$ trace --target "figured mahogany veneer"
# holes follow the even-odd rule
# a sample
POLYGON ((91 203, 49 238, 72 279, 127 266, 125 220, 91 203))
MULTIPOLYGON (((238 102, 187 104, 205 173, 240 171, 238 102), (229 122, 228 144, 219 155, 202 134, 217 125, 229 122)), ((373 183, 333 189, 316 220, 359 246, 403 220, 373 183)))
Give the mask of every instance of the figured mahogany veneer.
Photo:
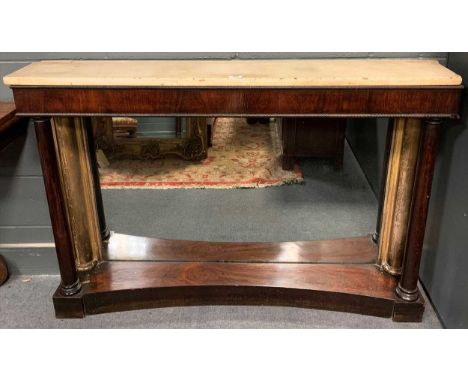
POLYGON ((105 261, 99 264, 91 273, 83 275, 84 281, 80 292, 72 296, 63 297, 59 287, 53 298, 58 318, 81 317, 87 315, 135 309, 190 305, 230 304, 239 305, 269 305, 327 309, 388 317, 399 307, 401 314, 400 320, 419 320, 422 313, 423 299, 409 306, 396 304, 394 297, 396 279, 380 271, 375 265, 376 247, 368 237, 361 237, 320 241, 280 243, 221 243, 154 239, 113 233, 104 252, 105 261))
POLYGON ((330 240, 287 242, 216 242, 155 239, 121 234, 113 234, 104 250, 104 260, 122 260, 165 262, 188 262, 192 261, 203 262, 278 263, 335 263, 342 264, 346 263, 363 264, 375 263, 377 256, 377 248, 369 236, 330 240))
POLYGON ((155 307, 181 305, 232 304, 246 305, 253 304, 324 308, 336 310, 345 310, 387 317, 391 316, 393 309, 393 289, 396 285, 394 279, 379 272, 375 267, 352 265, 274 264, 200 263, 192 262, 186 263, 154 264, 111 262, 104 263, 99 272, 91 276, 84 301, 84 314, 102 313, 108 311, 125 310, 136 307, 151 306, 155 307), (106 291, 112 291, 112 295, 106 295, 106 291))
MULTIPOLYGON (((55 294, 54 299, 58 317, 81 317, 85 315, 132 309, 182 305, 228 304, 247 305, 273 305, 321 308, 362 313, 385 317, 391 317, 394 306, 394 296, 393 291, 396 286, 396 280, 378 270, 374 264, 318 264, 298 262, 280 261, 273 254, 269 260, 265 254, 262 262, 230 262, 236 259, 235 255, 231 258, 225 256, 226 261, 205 260, 201 261, 178 261, 178 256, 172 261, 104 261, 90 274, 81 291, 73 297, 63 297, 59 291, 55 294)), ((242 254, 242 242, 238 246, 242 254)), ((194 259, 198 259, 195 250, 194 259)))
POLYGON ((393 87, 359 87, 263 88, 135 88, 29 87, 13 87, 17 110, 20 115, 62 115, 165 116, 329 116, 351 117, 358 116, 435 116, 452 118, 458 116, 462 86, 393 87))

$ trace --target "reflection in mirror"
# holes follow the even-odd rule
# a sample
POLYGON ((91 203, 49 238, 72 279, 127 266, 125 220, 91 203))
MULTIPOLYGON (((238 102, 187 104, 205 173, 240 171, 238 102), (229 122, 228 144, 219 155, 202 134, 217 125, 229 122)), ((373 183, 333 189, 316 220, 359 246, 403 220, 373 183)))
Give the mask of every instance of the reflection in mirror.
POLYGON ((176 155, 185 160, 201 160, 206 158, 208 142, 208 123, 206 118, 159 118, 103 117, 93 118, 93 128, 97 144, 97 149, 101 151, 98 157, 105 158, 109 161, 123 159, 152 160, 176 155))
MULTIPOLYGON (((316 240, 331 240, 346 237, 361 237, 367 239, 375 230, 378 202, 364 172, 346 139, 344 119, 340 121, 299 118, 282 119, 228 118, 138 118, 95 118, 93 123, 99 156, 103 156, 108 163, 99 161, 101 182, 106 214, 110 229, 118 233, 143 237, 179 240, 202 240, 222 242, 286 242, 316 240)), ((354 132, 365 133, 356 124, 354 132)), ((375 247, 370 247, 375 257, 375 247)))

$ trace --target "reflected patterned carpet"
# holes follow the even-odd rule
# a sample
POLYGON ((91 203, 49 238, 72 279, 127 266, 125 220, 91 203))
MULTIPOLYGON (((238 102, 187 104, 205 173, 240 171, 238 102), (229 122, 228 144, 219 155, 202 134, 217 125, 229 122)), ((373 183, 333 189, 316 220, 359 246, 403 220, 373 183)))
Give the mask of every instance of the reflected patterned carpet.
POLYGON ((150 161, 136 160, 118 160, 111 162, 109 167, 100 170, 102 189, 116 189, 133 188, 137 189, 204 188, 228 189, 235 188, 256 188, 303 182, 303 176, 298 166, 292 171, 284 171, 281 167, 281 143, 275 123, 267 125, 248 125, 244 118, 218 118, 213 128, 212 146, 208 151, 208 158, 200 162, 191 162, 176 158, 167 158, 150 161))

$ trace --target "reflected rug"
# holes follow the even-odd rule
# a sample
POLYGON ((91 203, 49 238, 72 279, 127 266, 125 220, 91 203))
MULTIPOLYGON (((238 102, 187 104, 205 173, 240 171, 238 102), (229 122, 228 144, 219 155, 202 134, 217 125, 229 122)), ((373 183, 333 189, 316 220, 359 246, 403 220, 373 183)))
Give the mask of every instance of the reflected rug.
POLYGON ((208 158, 200 162, 192 162, 170 157, 156 160, 118 160, 111 162, 108 167, 100 169, 101 185, 103 189, 165 189, 212 188, 221 189, 244 188, 256 188, 303 182, 303 176, 298 166, 292 171, 286 171, 281 168, 281 143, 276 124, 273 122, 268 125, 247 125, 245 118, 217 118, 212 130, 212 146, 208 151, 208 158))

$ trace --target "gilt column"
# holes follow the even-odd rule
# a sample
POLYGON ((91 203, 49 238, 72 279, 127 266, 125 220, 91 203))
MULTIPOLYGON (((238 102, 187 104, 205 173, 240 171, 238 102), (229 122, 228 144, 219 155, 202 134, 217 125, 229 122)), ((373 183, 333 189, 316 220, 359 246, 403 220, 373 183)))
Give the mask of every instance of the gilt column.
POLYGON ((93 268, 95 264, 101 260, 102 242, 97 207, 93 171, 93 166, 90 156, 90 149, 87 128, 84 119, 76 117, 52 117, 52 130, 57 158, 58 170, 60 177, 62 192, 64 199, 65 215, 69 226, 73 252, 78 271, 85 271, 93 268))
POLYGON ((382 269, 393 275, 401 274, 403 256, 405 249, 408 227, 411 214, 411 201, 421 135, 421 120, 416 118, 396 118, 392 129, 391 144, 388 160, 387 175, 385 186, 385 195, 380 220, 379 249, 379 257, 378 262, 382 269))

